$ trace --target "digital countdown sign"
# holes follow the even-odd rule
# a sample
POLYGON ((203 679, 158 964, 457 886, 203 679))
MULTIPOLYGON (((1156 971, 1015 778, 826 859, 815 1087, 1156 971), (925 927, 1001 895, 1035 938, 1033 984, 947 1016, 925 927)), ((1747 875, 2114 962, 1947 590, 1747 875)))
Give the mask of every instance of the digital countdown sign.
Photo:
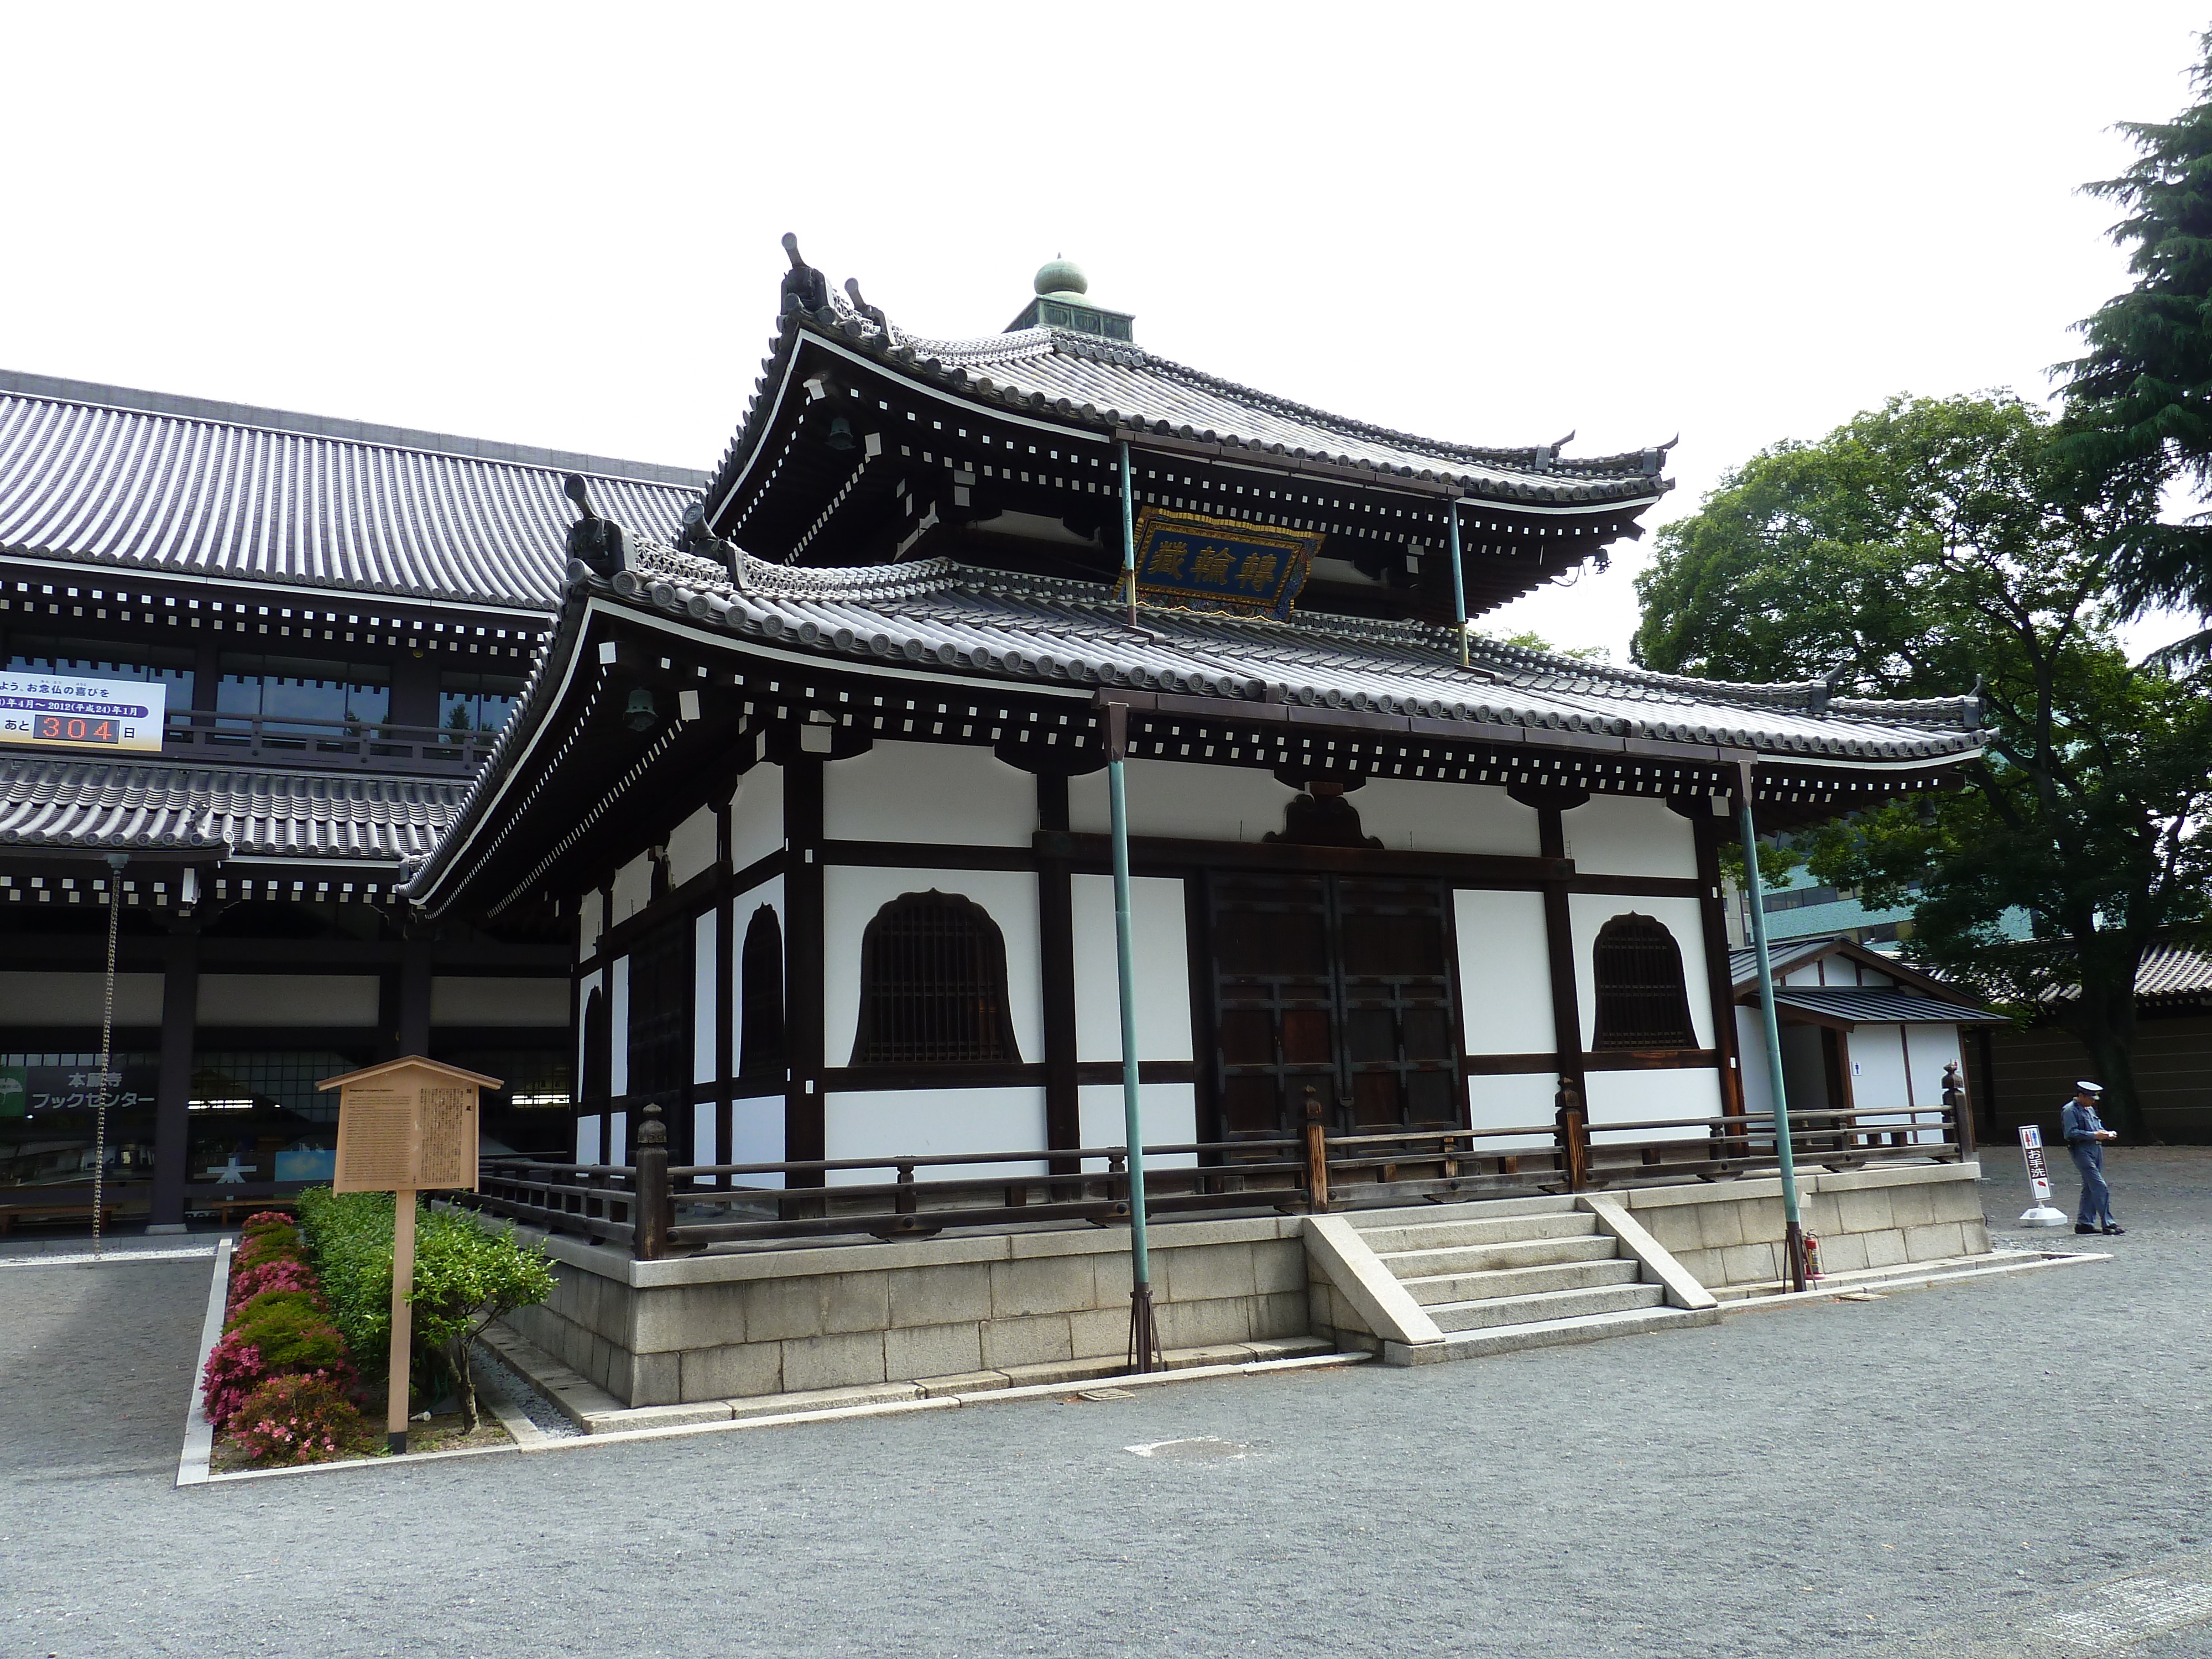
POLYGON ((165 683, 92 678, 72 674, 0 669, 0 744, 159 752, 162 746, 167 686, 165 683))

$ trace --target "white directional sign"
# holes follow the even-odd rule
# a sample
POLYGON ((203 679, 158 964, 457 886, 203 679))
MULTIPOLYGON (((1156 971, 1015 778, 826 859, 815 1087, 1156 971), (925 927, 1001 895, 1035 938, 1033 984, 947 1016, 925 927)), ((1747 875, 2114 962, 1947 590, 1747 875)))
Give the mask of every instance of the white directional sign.
POLYGON ((2039 1127, 2033 1125, 2023 1125, 2018 1131, 2033 1196, 2039 1204, 2047 1203, 2052 1194, 2039 1127))
POLYGON ((109 679, 41 671, 0 669, 0 744, 46 747, 104 748, 158 753, 161 750, 167 688, 166 683, 109 679))

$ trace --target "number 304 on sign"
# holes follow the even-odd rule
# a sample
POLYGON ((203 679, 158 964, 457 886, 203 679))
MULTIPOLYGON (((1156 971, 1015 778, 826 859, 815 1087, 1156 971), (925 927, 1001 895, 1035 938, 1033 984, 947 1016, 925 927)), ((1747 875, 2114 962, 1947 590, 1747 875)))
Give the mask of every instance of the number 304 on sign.
POLYGON ((0 744, 161 751, 167 687, 161 681, 141 682, 17 670, 0 671, 0 744))

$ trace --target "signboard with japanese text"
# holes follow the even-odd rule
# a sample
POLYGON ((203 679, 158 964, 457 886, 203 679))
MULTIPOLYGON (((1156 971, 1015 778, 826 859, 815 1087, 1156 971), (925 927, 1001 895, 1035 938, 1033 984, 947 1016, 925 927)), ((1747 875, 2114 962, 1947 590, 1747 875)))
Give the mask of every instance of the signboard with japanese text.
POLYGON ((110 1110, 129 1111, 154 1106, 157 1079, 153 1068, 112 1069, 105 1073, 88 1066, 0 1066, 0 1117, 95 1111, 104 1105, 110 1110))
POLYGON ((1199 609, 1263 613, 1286 619, 1310 571, 1322 535, 1146 506, 1140 510, 1134 527, 1137 590, 1141 598, 1199 609))
POLYGON ((2048 1203, 2052 1193, 2039 1127, 2033 1125, 2022 1125, 2018 1132, 2033 1196, 2039 1204, 2048 1203))
POLYGON ((71 673, 0 668, 0 744, 47 747, 91 748, 158 753, 162 746, 167 684, 90 678, 71 673))
POLYGON ((408 1192, 476 1189, 478 1179, 478 1090, 501 1087, 501 1081, 422 1059, 406 1059, 323 1081, 317 1087, 340 1091, 338 1133, 332 1184, 334 1191, 408 1192))

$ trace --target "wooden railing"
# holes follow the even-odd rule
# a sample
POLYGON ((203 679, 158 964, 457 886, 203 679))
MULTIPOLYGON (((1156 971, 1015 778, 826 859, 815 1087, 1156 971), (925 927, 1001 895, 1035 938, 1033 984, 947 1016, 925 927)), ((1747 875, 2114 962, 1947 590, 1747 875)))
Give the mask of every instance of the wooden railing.
POLYGON ((224 757, 267 758, 297 763, 365 769, 398 769, 453 774, 471 773, 491 749, 496 732, 401 726, 388 723, 224 714, 204 710, 171 710, 164 726, 164 752, 185 751, 215 763, 224 757))
MULTIPOLYGON (((951 1229, 1059 1223, 1126 1224, 1131 1213, 1126 1150, 1117 1147, 670 1166, 656 1105, 641 1112, 635 1163, 587 1164, 516 1158, 484 1158, 478 1192, 466 1200, 489 1213, 628 1249, 644 1260, 736 1241, 838 1237, 922 1237, 951 1229)), ((1147 1217, 1276 1211, 1297 1212, 1738 1177, 1777 1168, 1771 1115, 1682 1118, 1587 1125, 1577 1111, 1553 1123, 1477 1129, 1408 1130, 1332 1137, 1316 1124, 1297 1137, 1146 1146, 1147 1217)), ((1799 1168, 1842 1170, 1882 1163, 1956 1161, 1965 1154, 1953 1110, 1929 1109, 1791 1114, 1793 1146, 1799 1168)))

